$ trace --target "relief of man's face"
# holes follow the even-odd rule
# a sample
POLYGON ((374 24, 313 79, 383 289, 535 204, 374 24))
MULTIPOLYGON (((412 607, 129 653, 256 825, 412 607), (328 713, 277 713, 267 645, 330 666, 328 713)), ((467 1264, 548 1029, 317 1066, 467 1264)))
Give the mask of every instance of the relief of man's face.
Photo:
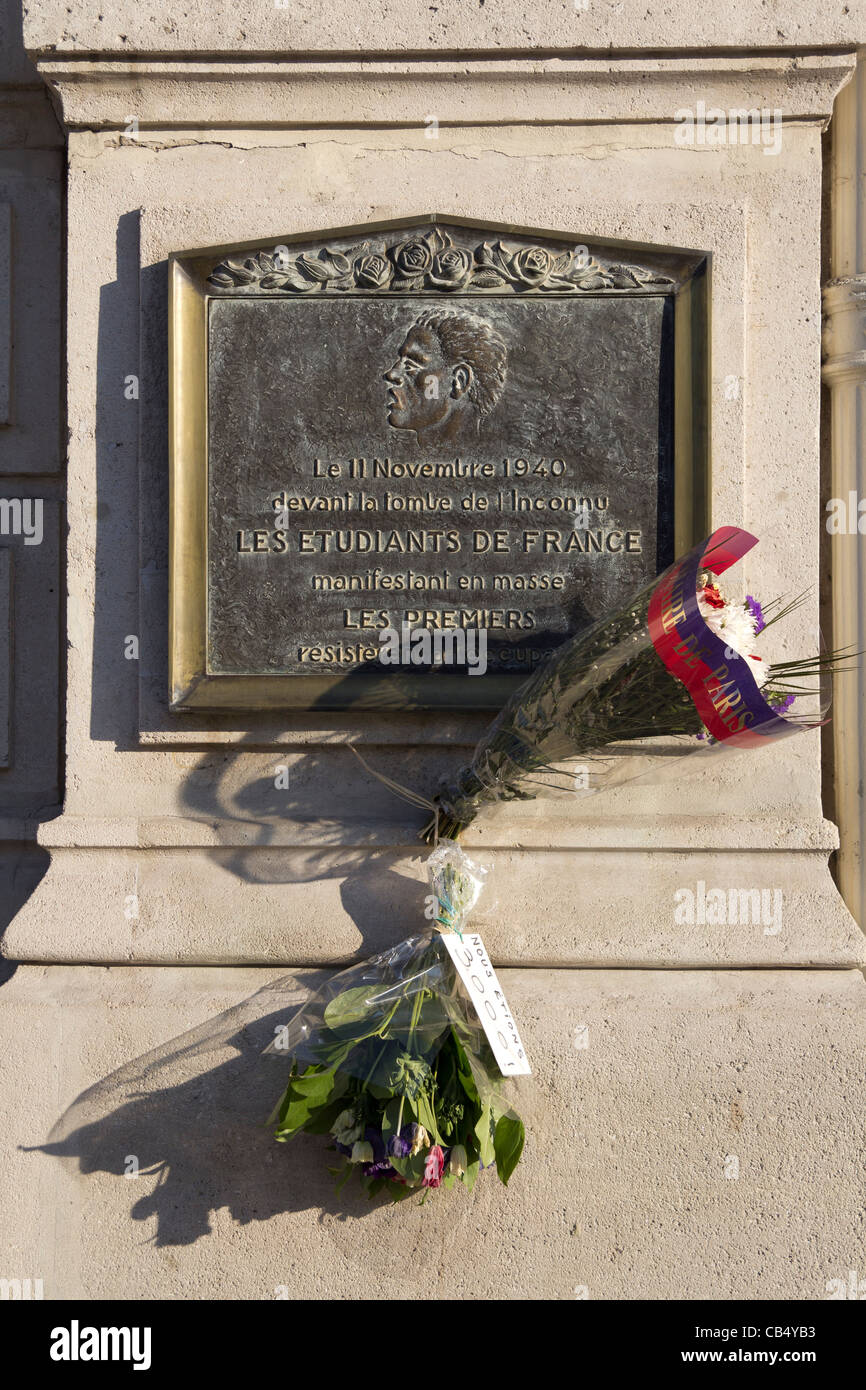
POLYGON ((383 378, 388 385, 388 422, 393 428, 415 430, 421 443, 435 443, 453 438, 461 426, 470 403, 467 393, 472 381, 472 368, 466 363, 452 364, 445 359, 438 337, 423 325, 413 325, 399 350, 397 359, 383 378))

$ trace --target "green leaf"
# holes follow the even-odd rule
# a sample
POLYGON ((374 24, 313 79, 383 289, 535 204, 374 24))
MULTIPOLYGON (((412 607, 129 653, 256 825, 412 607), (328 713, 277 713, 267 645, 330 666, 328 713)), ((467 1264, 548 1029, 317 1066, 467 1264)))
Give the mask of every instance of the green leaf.
POLYGON ((341 1097, 315 1110, 305 1125, 305 1132, 313 1134, 325 1134, 329 1133, 334 1122, 341 1113, 345 1107, 345 1100, 341 1097))
POLYGON ((312 1107, 324 1104, 335 1087, 335 1074, 331 1071, 318 1071, 313 1073, 294 1078, 290 1085, 296 1097, 308 1099, 312 1107))
POLYGON ((388 1141, 396 1132, 397 1125, 400 1114, 401 1108, 399 1099, 395 1098, 385 1108, 382 1119, 382 1130, 383 1140, 387 1148, 388 1141))
POLYGON ((306 1099, 299 1099, 291 1102, 282 1120, 274 1133, 278 1139, 287 1139, 294 1133, 302 1129, 310 1118, 311 1109, 306 1099))
POLYGON ((452 1101, 457 1098, 457 1063, 453 1048, 448 1046, 446 1041, 439 1054, 437 1065, 437 1086, 440 1092, 452 1101))
POLYGON ((504 1115, 499 1119, 495 1130, 494 1143, 497 1172, 503 1184, 507 1184, 508 1180, 516 1167, 522 1152, 525 1140, 524 1124, 515 1116, 504 1115))
POLYGON ((425 990, 422 994, 422 1002, 419 1013, 415 1015, 417 996, 406 995, 398 1005, 388 1025, 388 1035, 408 1045, 410 1038, 413 1055, 429 1054, 446 1029, 450 1028, 450 1020, 440 999, 435 995, 429 996, 425 990))
POLYGON ((374 986, 363 986, 343 992, 330 1001, 324 1012, 324 1022, 343 1040, 350 1036, 355 1039, 366 1037, 377 1031, 381 1021, 381 1007, 372 996, 374 986))
POLYGON ((414 1156, 408 1156, 401 1158, 395 1156, 389 1157, 389 1161, 394 1169, 403 1177, 410 1181, 419 1182, 423 1179, 426 1163, 426 1153, 422 1152, 414 1156))
POLYGON ((455 1031, 452 1028, 452 1034, 457 1060, 457 1076, 464 1091, 470 1100, 477 1105, 481 1103, 475 1080, 464 1049, 455 1031))
POLYGON ((282 1122, 292 1098, 291 1084, 290 1082, 268 1119, 267 1125, 271 1126, 282 1122))
POLYGON ((413 1099, 432 1083, 432 1072, 428 1062, 404 1052, 397 1055, 394 1067, 389 1078, 390 1094, 397 1093, 413 1099))
POLYGON ((428 1132, 433 1138, 435 1143, 441 1143, 441 1137, 439 1132, 435 1113, 429 1097, 426 1093, 421 1092, 413 1099, 418 1121, 428 1132))
MULTIPOLYGON (((275 1136, 284 1139, 306 1127, 319 1112, 336 1105, 335 1117, 341 1107, 339 1099, 348 1087, 348 1079, 342 1074, 308 1068, 304 1075, 292 1077, 278 1110, 275 1136)), ((313 1132, 324 1132, 317 1125, 313 1132)))
POLYGON ((480 1170, 479 1161, 468 1162, 465 1172, 461 1176, 461 1180, 471 1193, 474 1186, 480 1170))
POLYGON ((348 1040, 336 1039, 328 1043, 318 1042, 310 1048, 311 1054, 315 1056, 318 1064, 328 1070, 338 1071, 355 1047, 357 1040, 353 1039, 348 1040))
POLYGON ((339 1194, 352 1175, 354 1171, 353 1165, 346 1163, 342 1172, 338 1176, 336 1182, 336 1190, 339 1194))
POLYGON ((495 1159, 494 1137, 495 1131, 493 1116, 489 1107, 485 1106, 475 1128, 475 1132, 478 1140, 479 1153, 481 1162, 487 1167, 491 1165, 495 1159))

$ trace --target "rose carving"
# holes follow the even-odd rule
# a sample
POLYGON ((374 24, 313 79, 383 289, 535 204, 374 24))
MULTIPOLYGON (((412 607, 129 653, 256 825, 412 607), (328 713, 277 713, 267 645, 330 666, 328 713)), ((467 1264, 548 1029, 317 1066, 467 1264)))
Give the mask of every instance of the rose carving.
POLYGON ((527 287, 537 288, 545 282, 553 269, 555 258, 546 248, 535 246, 523 248, 513 255, 508 264, 508 270, 512 277, 527 287))
POLYGON ((411 279, 430 270, 433 259, 433 253, 429 244, 425 239, 418 238, 399 243, 390 249, 390 254, 393 259, 396 271, 402 277, 411 279))
POLYGON ((217 291, 227 293, 235 290, 296 295, 319 291, 407 292, 423 288, 444 293, 475 291, 566 293, 606 290, 639 290, 648 285, 670 285, 673 281, 645 267, 598 261, 586 247, 556 249, 536 244, 510 245, 482 242, 472 248, 454 245, 451 235, 437 224, 422 234, 394 241, 358 242, 342 250, 322 249, 290 255, 286 247, 227 258, 215 266, 208 279, 217 291))
POLYGON ((460 288, 467 281, 473 270, 474 262, 472 254, 463 248, 451 247, 439 252, 434 256, 427 280, 429 286, 444 290, 452 290, 460 288))
POLYGON ((382 289, 388 286, 392 277, 392 265, 383 254, 369 254, 360 257, 355 261, 354 270, 355 283, 361 288, 382 289))

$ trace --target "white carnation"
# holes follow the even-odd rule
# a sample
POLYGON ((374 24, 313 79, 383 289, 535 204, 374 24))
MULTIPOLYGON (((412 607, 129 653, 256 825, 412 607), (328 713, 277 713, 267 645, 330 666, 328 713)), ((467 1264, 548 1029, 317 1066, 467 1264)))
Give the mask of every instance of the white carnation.
POLYGON ((755 619, 746 605, 730 602, 722 590, 716 585, 717 591, 726 604, 723 608, 713 607, 699 591, 698 601, 701 614, 708 627, 730 648, 740 656, 749 659, 749 668, 759 687, 765 684, 768 672, 768 663, 760 658, 754 659, 756 642, 755 619))

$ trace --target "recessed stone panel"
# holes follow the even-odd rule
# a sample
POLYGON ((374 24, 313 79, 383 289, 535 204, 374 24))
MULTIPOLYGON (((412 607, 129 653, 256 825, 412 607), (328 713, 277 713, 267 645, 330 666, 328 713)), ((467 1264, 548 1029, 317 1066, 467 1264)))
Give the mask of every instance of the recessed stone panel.
MULTIPOLYGON (((175 259, 172 269, 174 547, 172 581, 176 707, 496 708, 554 648, 616 607, 673 560, 677 541, 691 543, 696 498, 707 467, 673 431, 678 388, 695 420, 703 413, 676 361, 677 297, 701 265, 694 254, 592 247, 550 234, 433 221, 239 251, 214 259, 203 252, 175 259)), ((701 363, 705 345, 697 334, 689 364, 701 363)))

